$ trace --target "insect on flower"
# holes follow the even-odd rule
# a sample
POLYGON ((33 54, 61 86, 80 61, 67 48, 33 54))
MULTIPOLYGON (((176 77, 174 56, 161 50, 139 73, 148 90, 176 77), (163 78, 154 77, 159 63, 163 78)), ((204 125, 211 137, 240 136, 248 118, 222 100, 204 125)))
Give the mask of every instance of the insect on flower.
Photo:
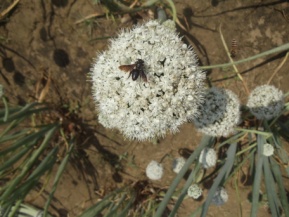
POLYGON ((147 77, 144 71, 144 61, 142 59, 138 59, 134 64, 128 65, 123 65, 119 66, 119 69, 123 71, 128 72, 130 73, 128 79, 131 75, 133 81, 137 80, 140 75, 144 82, 147 82, 147 77))
POLYGON ((238 44, 236 39, 233 39, 231 43, 231 48, 230 53, 232 58, 235 58, 237 54, 238 48, 238 44))

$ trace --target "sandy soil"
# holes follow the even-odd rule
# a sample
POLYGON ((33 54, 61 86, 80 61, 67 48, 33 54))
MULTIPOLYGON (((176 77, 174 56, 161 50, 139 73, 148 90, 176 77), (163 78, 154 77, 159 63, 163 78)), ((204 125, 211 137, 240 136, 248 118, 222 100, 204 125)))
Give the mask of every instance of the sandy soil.
MULTIPOLYGON (((60 106, 67 105, 76 111, 75 118, 70 120, 82 130, 82 138, 87 137, 88 141, 83 140, 79 148, 79 158, 75 159, 69 164, 61 181, 50 210, 54 214, 58 216, 78 216, 83 210, 97 201, 104 195, 116 188, 130 184, 138 180, 146 180, 144 171, 146 166, 152 159, 159 160, 168 155, 163 162, 166 168, 165 177, 161 182, 153 182, 152 185, 157 188, 167 188, 174 177, 174 172, 170 171, 171 159, 178 156, 181 150, 194 150, 200 141, 201 135, 197 133, 191 124, 185 124, 180 128, 180 132, 174 135, 168 135, 157 144, 143 142, 127 141, 116 131, 106 129, 97 123, 97 115, 90 91, 90 85, 87 76, 94 57, 109 45, 106 36, 115 36, 120 28, 130 27, 135 22, 140 21, 142 15, 135 15, 133 20, 122 24, 118 15, 114 20, 101 17, 76 23, 87 16, 93 14, 104 14, 104 8, 90 0, 79 1, 75 0, 50 1, 40 0, 22 0, 9 15, 0 22, 0 52, 1 56, 0 67, 0 81, 5 87, 6 93, 12 104, 22 104, 36 100, 39 94, 37 84, 46 76, 51 76, 52 82, 49 93, 45 96, 44 101, 60 106)), ((245 1, 215 0, 209 1, 187 0, 175 1, 179 20, 186 29, 179 28, 180 35, 184 35, 184 41, 194 48, 199 57, 201 65, 210 65, 228 62, 228 57, 222 43, 218 29, 221 24, 225 40, 230 48, 233 38, 239 43, 235 60, 251 56, 288 42, 289 28, 289 2, 266 0, 245 1)), ((262 58, 237 66, 250 90, 258 85, 266 83, 286 54, 284 53, 262 58)), ((243 216, 248 216, 250 212, 250 204, 247 198, 252 186, 239 185, 241 206, 240 208, 233 182, 227 185, 230 199, 223 207, 211 207, 208 216, 240 216, 241 210, 243 216)), ((229 88, 238 95, 242 102, 246 102, 247 95, 242 83, 231 68, 208 70, 209 79, 213 86, 229 88)), ((284 91, 288 91, 288 71, 289 63, 288 60, 270 82, 284 91)), ((196 202, 187 198, 179 212, 179 216, 186 216, 203 201, 196 202)), ((35 199, 37 188, 27 197, 27 202, 39 207, 43 207, 45 192, 35 199)), ((0 4, 0 12, 9 6, 12 1, 2 0, 0 4)), ((271 216, 265 207, 260 207, 259 217, 271 216)))

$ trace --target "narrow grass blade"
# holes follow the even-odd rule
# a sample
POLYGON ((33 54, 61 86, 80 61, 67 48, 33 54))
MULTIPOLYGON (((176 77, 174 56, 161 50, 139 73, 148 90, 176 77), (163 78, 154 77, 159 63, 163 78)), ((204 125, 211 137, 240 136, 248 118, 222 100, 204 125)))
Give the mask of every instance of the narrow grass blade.
POLYGON ((255 165, 255 173, 253 186, 252 199, 251 217, 253 217, 257 216, 257 213, 259 205, 259 196, 261 179, 262 175, 263 159, 264 158, 263 153, 263 145, 265 144, 265 140, 261 134, 258 134, 257 139, 257 145, 258 149, 257 154, 257 162, 255 165))
MULTIPOLYGON (((25 111, 21 111, 21 112, 8 117, 6 122, 11 122, 11 121, 20 119, 24 117, 25 118, 26 118, 31 115, 34 114, 40 113, 44 111, 46 111, 50 108, 44 107, 43 108, 39 108, 25 111)), ((5 124, 5 122, 1 123, 0 121, 0 125, 3 124, 5 124)))
POLYGON ((227 180, 228 176, 229 176, 231 171, 234 164, 235 158, 237 147, 237 143, 235 142, 230 145, 230 147, 227 152, 227 157, 226 164, 228 165, 226 169, 226 171, 225 178, 223 179, 227 180))
POLYGON ((33 143, 26 145, 24 148, 17 153, 14 154, 16 155, 13 155, 6 161, 0 166, 0 176, 3 175, 3 172, 4 174, 7 168, 12 168, 14 164, 22 158, 25 154, 29 153, 29 152, 34 145, 34 143, 33 143))
POLYGON ((230 137, 221 143, 216 146, 218 149, 223 146, 227 144, 237 143, 239 140, 243 139, 243 137, 245 134, 245 132, 238 132, 238 133, 230 137))
POLYGON ((107 207, 112 203, 112 199, 116 194, 120 193, 123 189, 118 189, 104 197, 101 201, 90 207, 83 212, 79 217, 89 217, 94 216, 101 215, 101 211, 105 209, 107 207))
POLYGON ((241 162, 238 162, 238 165, 235 165, 234 169, 230 175, 229 174, 228 179, 229 181, 232 177, 233 176, 241 170, 239 169, 243 167, 246 162, 247 164, 248 159, 254 159, 254 152, 252 151, 250 152, 245 156, 243 157, 241 162))
POLYGON ((287 197, 287 193, 285 189, 281 172, 279 166, 275 161, 276 160, 271 159, 270 161, 273 174, 276 181, 279 189, 279 193, 282 206, 283 210, 284 210, 285 216, 289 216, 289 202, 287 197))
POLYGON ((155 4, 161 0, 148 0, 141 6, 145 7, 149 7, 155 4))
POLYGON ((210 204, 218 187, 222 185, 222 181, 223 181, 225 176, 228 175, 231 170, 234 163, 234 159, 236 151, 237 145, 237 143, 233 143, 235 144, 231 144, 227 152, 227 155, 228 157, 225 164, 223 166, 218 175, 215 179, 213 184, 210 190, 209 190, 207 198, 205 202, 202 210, 201 217, 205 217, 207 213, 210 204))
POLYGON ((10 123, 8 127, 7 127, 1 132, 0 137, 0 138, 16 127, 17 125, 25 119, 25 117, 22 118, 17 120, 15 120, 10 123))
POLYGON ((13 144, 4 150, 3 149, 0 153, 0 157, 7 154, 8 153, 14 151, 19 148, 25 145, 32 143, 36 143, 38 139, 42 138, 45 134, 54 129, 56 125, 54 124, 53 124, 42 128, 42 129, 37 132, 33 133, 30 134, 25 137, 18 140, 13 144))
POLYGON ((175 216, 182 202, 187 194, 187 191, 190 186, 195 180, 194 180, 197 174, 198 173, 201 166, 201 164, 197 164, 197 166, 191 171, 190 175, 187 180, 181 192, 179 197, 174 206, 174 207, 169 216, 171 217, 175 216))
POLYGON ((8 217, 9 213, 12 208, 13 204, 9 204, 9 205, 3 207, 1 202, 0 201, 2 211, 1 209, 1 217, 8 217))
POLYGON ((3 118, 4 118, 7 113, 7 111, 5 110, 9 109, 8 113, 11 114, 9 113, 14 113, 20 111, 21 109, 21 107, 13 107, 9 108, 7 104, 7 107, 3 108, 5 109, 1 108, 0 111, 0 117, 3 118))
POLYGON ((104 216, 104 217, 108 217, 119 216, 117 213, 118 210, 122 204, 125 200, 127 195, 125 194, 123 194, 121 198, 117 200, 117 204, 116 202, 114 203, 112 203, 112 207, 110 209, 109 207, 109 212, 105 215, 104 216))
POLYGON ((285 165, 288 165, 289 163, 289 157, 286 150, 284 150, 284 148, 279 146, 279 148, 275 149, 275 152, 278 157, 281 161, 284 166, 284 168, 286 172, 288 177, 289 177, 289 167, 285 165))
POLYGON ((8 217, 14 217, 17 215, 15 215, 17 211, 18 211, 20 206, 22 202, 22 200, 18 200, 15 204, 16 205, 12 206, 9 214, 8 217))
POLYGON ((15 132, 12 134, 11 134, 0 136, 0 144, 6 142, 13 140, 17 140, 17 139, 22 137, 28 134, 31 129, 22 129, 19 131, 15 132))
MULTIPOLYGON (((261 57, 275 53, 284 51, 289 50, 289 42, 278 47, 276 47, 272 49, 250 57, 240 60, 234 62, 235 65, 238 64, 247 62, 261 57)), ((221 68, 228 67, 234 65, 231 63, 227 63, 225 64, 220 64, 208 66, 202 66, 198 68, 206 70, 216 68, 221 68)))
POLYGON ((39 178, 46 172, 49 170, 53 169, 52 168, 55 164, 57 157, 57 155, 58 147, 55 147, 41 162, 39 165, 32 173, 23 184, 20 185, 18 189, 15 189, 15 193, 14 193, 13 197, 10 198, 11 201, 13 201, 17 198, 19 198, 23 197, 28 194, 30 190, 39 182, 39 178))
POLYGON ((13 180, 12 180, 10 185, 7 189, 0 197, 0 201, 7 201, 9 197, 14 190, 24 177, 28 174, 30 169, 31 169, 32 165, 34 165, 40 154, 41 154, 48 144, 55 131, 58 127, 58 125, 56 125, 46 133, 45 138, 44 138, 42 143, 39 147, 39 148, 34 151, 27 162, 23 167, 21 170, 20 174, 13 180))
POLYGON ((271 169, 269 163, 268 157, 264 157, 264 162, 263 167, 264 171, 264 175, 266 190, 268 196, 268 200, 270 209, 272 216, 282 216, 280 215, 279 206, 279 200, 277 195, 276 190, 274 179, 272 175, 271 169))
POLYGON ((177 14, 175 5, 173 1, 171 0, 166 0, 168 3, 172 11, 173 19, 175 22, 177 19, 177 14))
POLYGON ((71 143, 69 149, 61 163, 57 171, 54 181, 51 191, 49 195, 49 197, 46 202, 44 209, 44 216, 46 216, 48 209, 49 206, 55 192, 58 184, 66 166, 70 158, 70 156, 74 147, 74 143, 71 143))
POLYGON ((136 198, 136 193, 134 192, 133 191, 130 195, 130 199, 127 203, 127 204, 123 210, 122 209, 121 213, 118 214, 119 217, 126 217, 129 211, 129 210, 133 204, 136 198))
POLYGON ((4 113, 3 121, 6 122, 8 118, 9 114, 9 109, 7 101, 5 97, 2 97, 5 108, 5 115, 4 113))
POLYGON ((11 113, 11 111, 9 112, 10 114, 5 120, 1 120, 0 118, 0 125, 3 124, 5 124, 7 122, 11 122, 12 120, 20 118, 23 114, 27 114, 25 113, 27 112, 32 108, 38 104, 39 103, 30 103, 32 104, 28 104, 23 107, 22 106, 19 110, 15 109, 14 111, 16 112, 11 113))

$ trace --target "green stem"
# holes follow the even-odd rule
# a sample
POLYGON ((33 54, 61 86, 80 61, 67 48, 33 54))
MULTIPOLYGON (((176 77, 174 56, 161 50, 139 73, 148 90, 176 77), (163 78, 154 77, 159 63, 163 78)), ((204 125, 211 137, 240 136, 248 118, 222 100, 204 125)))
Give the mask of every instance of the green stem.
POLYGON ((198 67, 201 69, 205 69, 222 68, 227 67, 238 64, 250 61, 264 56, 279 52, 287 50, 289 50, 289 43, 287 43, 285 44, 267 51, 261 53, 244 59, 230 63, 220 64, 208 66, 202 66, 198 67))
POLYGON ((7 101, 5 97, 2 97, 3 102, 5 107, 5 114, 3 118, 3 121, 6 122, 8 118, 9 114, 9 109, 7 101))

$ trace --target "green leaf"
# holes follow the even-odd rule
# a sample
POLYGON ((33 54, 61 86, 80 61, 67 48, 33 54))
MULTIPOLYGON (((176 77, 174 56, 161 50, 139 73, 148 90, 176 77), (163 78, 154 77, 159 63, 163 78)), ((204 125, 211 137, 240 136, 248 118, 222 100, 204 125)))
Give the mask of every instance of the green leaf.
POLYGON ((20 185, 19 188, 15 189, 15 191, 14 195, 9 199, 12 201, 19 197, 25 197, 30 190, 35 187, 35 185, 39 182, 39 178, 46 172, 49 170, 51 170, 53 166, 54 166, 57 159, 57 155, 58 147, 56 147, 52 150, 51 150, 49 154, 43 159, 39 165, 25 181, 25 182, 20 185))
POLYGON ((12 155, 12 156, 0 166, 0 176, 5 172, 7 168, 12 168, 14 164, 22 158, 25 154, 29 153, 29 152, 34 145, 34 143, 31 143, 26 146, 21 150, 17 153, 10 154, 12 155))
POLYGON ((214 137, 206 136, 204 136, 201 142, 201 143, 195 150, 187 160, 185 164, 181 170, 173 181, 171 185, 159 206, 156 212, 155 217, 161 217, 171 198, 175 190, 185 174, 193 162, 199 157, 200 153, 204 148, 204 147, 209 146, 209 145, 214 143, 215 139, 214 137))
POLYGON ((0 143, 3 143, 11 140, 15 140, 20 137, 22 137, 29 133, 30 130, 31 132, 31 129, 20 129, 22 130, 12 133, 14 134, 9 134, 4 136, 4 135, 0 137, 0 143))
POLYGON ((21 170, 19 175, 14 179, 10 182, 9 186, 5 191, 0 197, 0 201, 7 201, 11 194, 24 177, 29 173, 32 166, 33 166, 40 155, 44 150, 48 144, 55 131, 58 127, 58 125, 56 125, 46 133, 45 137, 42 142, 42 143, 32 154, 25 165, 23 165, 23 167, 21 170))
POLYGON ((251 217, 257 216, 257 213, 259 205, 259 196, 261 179, 262 175, 263 159, 264 159, 263 152, 263 146, 265 143, 266 142, 264 137, 260 134, 258 134, 257 139, 257 145, 258 149, 257 156, 257 162, 255 165, 255 174, 254 179, 252 196, 252 200, 251 217))
POLYGON ((49 109, 48 107, 43 107, 32 109, 30 108, 38 106, 43 106, 43 104, 36 103, 32 103, 24 106, 20 111, 10 115, 5 122, 0 119, 0 125, 1 125, 12 122, 12 121, 17 120, 22 118, 26 118, 33 114, 38 113, 45 111, 49 109))
POLYGON ((116 189, 116 190, 104 197, 101 201, 85 210, 79 217, 90 217, 100 215, 102 211, 112 203, 113 203, 112 199, 116 194, 120 193, 123 189, 116 189))
POLYGON ((195 168, 191 171, 190 175, 187 180, 181 192, 179 197, 174 206, 174 207, 169 216, 175 216, 182 202, 187 194, 187 191, 190 186, 195 180, 195 178, 201 167, 201 165, 202 164, 198 163, 195 168))
POLYGON ((125 207, 121 212, 121 213, 118 214, 119 217, 126 217, 129 211, 129 210, 135 201, 136 197, 136 194, 134 190, 129 196, 130 196, 130 200, 128 201, 126 206, 125 207))
POLYGON ((66 155, 62 161, 59 167, 55 176, 54 182, 52 188, 50 192, 49 197, 46 202, 44 209, 44 216, 46 216, 48 208, 55 192, 58 184, 66 166, 70 158, 70 156, 74 147, 74 144, 72 143, 69 148, 68 153, 67 151, 66 155))
POLYGON ((43 127, 40 131, 30 134, 25 137, 18 140, 13 144, 4 150, 0 152, 0 157, 21 147, 28 144, 28 145, 32 143, 36 143, 36 141, 43 137, 45 134, 49 132, 57 126, 57 125, 54 124, 43 127))
POLYGON ((287 193, 285 189, 283 181, 281 172, 279 166, 275 161, 274 159, 270 159, 271 166, 274 177, 277 183, 279 189, 280 199, 282 206, 283 209, 285 213, 285 216, 289 216, 289 202, 287 197, 287 193))
POLYGON ((202 210, 201 217, 205 217, 207 213, 210 204, 218 187, 222 185, 222 182, 225 176, 228 175, 231 170, 234 163, 234 159, 237 147, 237 143, 232 143, 234 144, 231 144, 227 152, 227 155, 228 157, 225 164, 224 165, 221 169, 218 175, 214 180, 214 182, 209 191, 208 194, 207 198, 205 202, 202 210))
POLYGON ((274 179, 273 177, 269 163, 268 157, 264 157, 264 162, 263 166, 264 172, 264 176, 266 189, 269 205, 272 216, 281 216, 279 209, 279 200, 277 196, 274 179))

